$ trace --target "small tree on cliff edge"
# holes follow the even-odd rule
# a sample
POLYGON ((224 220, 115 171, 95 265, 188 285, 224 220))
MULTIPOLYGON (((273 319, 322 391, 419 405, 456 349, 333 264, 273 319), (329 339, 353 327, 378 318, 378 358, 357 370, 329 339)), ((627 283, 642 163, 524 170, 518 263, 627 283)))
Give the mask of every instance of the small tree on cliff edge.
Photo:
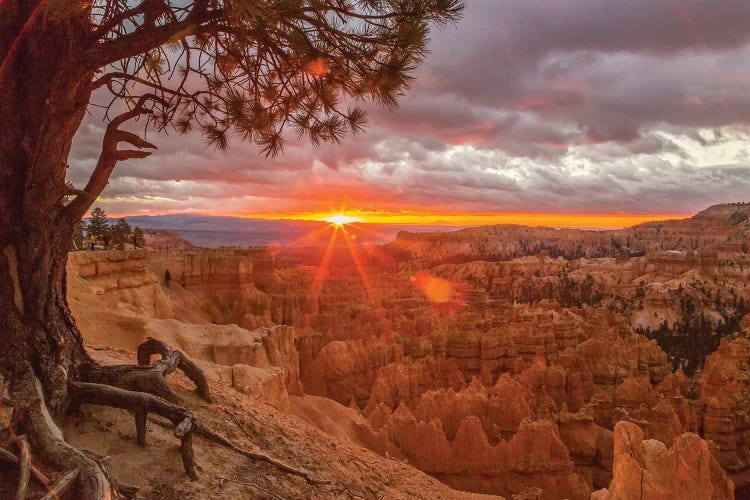
MULTIPOLYGON (((59 417, 74 402, 96 402, 119 406, 135 403, 150 395, 133 391, 108 392, 104 383, 125 387, 125 377, 131 377, 138 369, 107 370, 90 360, 66 303, 65 266, 74 226, 101 193, 118 161, 146 157, 155 146, 122 126, 138 117, 142 126, 202 132, 211 146, 226 149, 231 135, 256 143, 265 154, 278 154, 283 145, 282 131, 290 129, 313 142, 340 141, 346 131, 360 132, 366 115, 348 102, 370 99, 391 108, 406 89, 425 52, 430 25, 452 22, 460 16, 463 0, 184 0, 4 0, 0 2, 0 154, 0 332, 3 344, 0 367, 13 399, 16 430, 28 434, 36 457, 61 470, 79 469, 80 498, 109 498, 114 491, 100 464, 63 442, 44 408, 59 417), (100 156, 84 189, 71 192, 64 180, 70 147, 94 92, 110 103, 100 156)), ((145 414, 136 412, 139 434, 143 429, 145 414)))
POLYGON ((117 222, 112 228, 113 242, 116 244, 121 244, 125 243, 129 240, 132 233, 132 229, 128 222, 124 218, 120 218, 117 222))
POLYGON ((87 234, 90 238, 92 236, 97 240, 101 240, 110 229, 109 223, 104 210, 99 207, 95 207, 91 212, 89 221, 86 227, 87 234))

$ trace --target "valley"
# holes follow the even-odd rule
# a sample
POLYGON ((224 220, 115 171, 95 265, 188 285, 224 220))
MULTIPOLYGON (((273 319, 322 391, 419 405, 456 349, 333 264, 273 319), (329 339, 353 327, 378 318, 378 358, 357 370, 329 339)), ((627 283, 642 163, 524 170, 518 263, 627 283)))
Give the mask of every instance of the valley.
POLYGON ((527 498, 615 498, 634 488, 633 473, 619 474, 624 466, 648 470, 649 489, 673 495, 681 488, 703 488, 711 498, 726 498, 750 484, 750 438, 748 370, 750 316, 746 318, 750 261, 746 252, 749 205, 714 206, 691 219, 648 224, 620 231, 557 230, 511 226, 472 228, 451 233, 401 234, 386 246, 341 247, 330 254, 328 268, 310 265, 311 258, 270 248, 197 248, 163 232, 147 234, 147 250, 70 253, 67 296, 89 348, 132 351, 148 336, 162 339, 194 359, 212 382, 341 440, 426 473, 458 491, 527 498), (678 457, 677 475, 655 468, 648 453, 678 457))

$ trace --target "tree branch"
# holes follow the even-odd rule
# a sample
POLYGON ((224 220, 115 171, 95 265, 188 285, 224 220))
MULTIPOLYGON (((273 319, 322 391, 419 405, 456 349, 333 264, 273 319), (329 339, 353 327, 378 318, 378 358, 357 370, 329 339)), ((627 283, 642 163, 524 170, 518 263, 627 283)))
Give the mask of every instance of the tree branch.
POLYGON ((127 82, 135 82, 162 92, 177 95, 182 95, 179 91, 170 88, 142 78, 123 72, 111 72, 103 75, 95 80, 91 85, 91 89, 95 90, 100 87, 105 85, 109 86, 113 80, 121 79, 127 82))
POLYGON ((103 138, 103 145, 99 158, 86 186, 64 209, 65 215, 71 220, 78 220, 84 215, 86 211, 101 193, 106 186, 114 168, 119 161, 135 158, 145 158, 152 152, 131 150, 118 150, 119 142, 126 142, 139 148, 156 149, 156 146, 132 133, 117 129, 121 124, 139 115, 151 113, 151 109, 144 107, 147 101, 152 100, 167 104, 161 98, 153 94, 144 94, 139 100, 134 108, 114 118, 108 125, 103 138))
POLYGON ((110 20, 100 25, 92 34, 95 39, 98 39, 110 32, 114 28, 126 20, 142 14, 143 14, 147 2, 143 1, 140 4, 130 9, 113 16, 110 20))
POLYGON ((208 11, 201 11, 195 10, 182 20, 158 26, 151 28, 147 27, 99 44, 92 48, 85 58, 83 65, 87 71, 96 71, 112 63, 147 52, 156 48, 171 40, 178 39, 199 33, 201 25, 220 19, 225 15, 222 8, 208 11))

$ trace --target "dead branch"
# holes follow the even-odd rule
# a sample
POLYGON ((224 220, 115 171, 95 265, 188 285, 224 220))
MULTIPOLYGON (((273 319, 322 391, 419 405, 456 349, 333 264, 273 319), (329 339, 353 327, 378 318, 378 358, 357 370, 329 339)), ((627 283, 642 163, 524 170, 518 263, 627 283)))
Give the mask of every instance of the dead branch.
POLYGON ((181 370, 195 383, 197 392, 205 401, 210 402, 208 383, 202 370, 179 351, 170 349, 166 343, 156 339, 149 338, 138 347, 138 365, 121 365, 97 367, 89 367, 81 374, 86 382, 102 384, 118 387, 127 390, 150 393, 176 404, 180 401, 178 396, 174 393, 167 382, 165 377, 177 369, 181 370), (161 355, 161 359, 149 365, 151 356, 155 354, 161 355))
MULTIPOLYGON (((16 455, 9 451, 4 448, 0 447, 0 460, 13 465, 17 467, 20 465, 20 460, 16 455)), ((37 468, 32 466, 31 469, 32 478, 42 486, 46 488, 50 486, 50 480, 37 468)))
POLYGON ((146 444, 146 424, 148 415, 146 411, 140 410, 135 411, 135 420, 137 435, 137 443, 141 448, 145 448, 146 444))
POLYGON ((31 468, 31 460, 29 443, 25 436, 18 436, 17 441, 19 448, 19 454, 20 462, 19 466, 20 472, 16 498, 19 500, 25 500, 31 468))
POLYGON ((330 483, 330 481, 324 480, 319 480, 312 477, 307 472, 288 465, 262 453, 250 451, 235 445, 232 441, 220 434, 206 427, 201 422, 195 422, 195 431, 215 442, 231 449, 236 452, 254 460, 264 462, 270 464, 284 472, 304 478, 310 484, 322 485, 330 483))
POLYGON ((189 477, 193 480, 197 480, 197 474, 195 470, 195 466, 192 442, 192 433, 194 422, 192 418, 187 418, 176 426, 174 432, 175 437, 181 439, 181 444, 180 448, 185 468, 189 477))
POLYGON ((47 495, 46 493, 40 500, 57 500, 69 492, 74 485, 79 475, 79 470, 76 469, 61 475, 49 489, 47 495))
POLYGON ((203 371, 183 354, 179 351, 170 349, 165 342, 148 336, 147 340, 139 345, 137 353, 138 365, 148 365, 152 355, 157 354, 161 355, 162 359, 154 364, 164 363, 168 364, 170 371, 165 371, 165 375, 174 370, 174 367, 178 368, 195 383, 197 392, 205 401, 210 402, 210 398, 207 380, 203 371))
MULTIPOLYGON (((236 445, 230 440, 222 435, 208 428, 196 419, 193 423, 195 432, 213 442, 217 443, 251 459, 267 463, 289 474, 304 478, 309 484, 322 485, 329 484, 330 481, 312 478, 307 472, 293 467, 264 454, 247 450, 236 445)), ((162 421, 150 417, 150 421, 165 428, 169 428, 169 425, 162 421)))
POLYGON ((93 404, 107 406, 129 410, 136 414, 136 424, 139 442, 145 446, 145 424, 143 414, 154 413, 170 420, 175 427, 175 436, 181 439, 181 452, 185 471, 192 480, 197 478, 192 450, 192 434, 194 422, 194 417, 190 411, 149 393, 122 389, 118 387, 96 383, 70 382, 70 388, 75 404, 93 404))

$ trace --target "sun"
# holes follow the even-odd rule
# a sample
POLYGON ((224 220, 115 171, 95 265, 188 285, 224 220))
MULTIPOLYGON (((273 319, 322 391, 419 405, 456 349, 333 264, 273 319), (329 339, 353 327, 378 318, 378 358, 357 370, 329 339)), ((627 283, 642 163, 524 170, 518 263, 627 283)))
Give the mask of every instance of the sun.
POLYGON ((324 219, 325 221, 333 224, 338 227, 355 222, 359 222, 361 220, 358 218, 353 216, 349 216, 344 214, 335 214, 324 219))

